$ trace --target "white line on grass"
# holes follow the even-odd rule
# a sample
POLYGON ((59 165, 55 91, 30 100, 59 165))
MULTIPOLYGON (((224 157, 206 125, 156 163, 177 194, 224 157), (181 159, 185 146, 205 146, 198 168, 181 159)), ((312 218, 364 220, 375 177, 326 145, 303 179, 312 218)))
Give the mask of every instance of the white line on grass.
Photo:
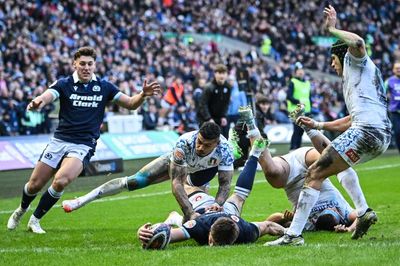
MULTIPOLYGON (((1 248, 0 253, 20 253, 24 254, 35 253, 35 254, 40 253, 45 254, 47 253, 52 254, 56 253, 63 254, 67 254, 86 253, 96 251, 104 251, 109 250, 109 247, 92 247, 87 247, 82 248, 74 247, 68 247, 56 248, 52 247, 30 248, 1 248)), ((391 242, 387 243, 381 242, 359 242, 355 243, 352 241, 348 243, 339 243, 341 244, 333 243, 307 243, 303 246, 306 248, 314 248, 318 249, 337 248, 337 247, 354 249, 355 248, 372 247, 379 246, 379 248, 385 248, 400 247, 400 242, 391 242)), ((133 250, 132 246, 128 245, 121 245, 117 246, 113 245, 112 250, 133 250)), ((258 247, 268 249, 258 245, 254 247, 258 247)))
MULTIPOLYGON (((109 198, 105 198, 94 201, 91 203, 99 203, 104 202, 117 201, 135 198, 153 197, 154 196, 165 195, 171 193, 170 189, 168 191, 149 193, 137 194, 125 196, 120 196, 109 198)), ((392 168, 400 166, 400 164, 389 164, 385 165, 377 166, 361 168, 357 169, 357 172, 364 171, 379 170, 388 168, 392 168)), ((5 214, 9 214, 13 212, 15 210, 0 210, 0 215, 5 214)), ((253 184, 265 183, 265 180, 256 180, 253 184)), ((212 188, 216 188, 219 186, 215 185, 210 187, 212 188)), ((62 206, 60 205, 55 205, 54 207, 58 208, 62 206)))

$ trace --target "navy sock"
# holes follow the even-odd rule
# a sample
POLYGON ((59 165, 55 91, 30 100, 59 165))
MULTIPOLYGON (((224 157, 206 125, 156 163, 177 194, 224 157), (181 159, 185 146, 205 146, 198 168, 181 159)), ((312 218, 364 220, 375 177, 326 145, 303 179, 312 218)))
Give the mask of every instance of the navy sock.
POLYGON ((57 192, 50 186, 47 191, 43 194, 37 207, 33 214, 36 218, 41 219, 52 207, 59 199, 61 196, 63 192, 57 192))
POLYGON ((37 195, 38 194, 29 194, 29 192, 27 190, 28 183, 26 183, 23 189, 23 191, 21 203, 21 208, 23 209, 27 209, 32 201, 34 200, 37 195))
POLYGON ((250 156, 247 161, 242 172, 240 174, 236 183, 235 189, 234 192, 245 199, 246 198, 247 198, 252 188, 254 181, 257 168, 257 166, 258 158, 254 156, 250 156))

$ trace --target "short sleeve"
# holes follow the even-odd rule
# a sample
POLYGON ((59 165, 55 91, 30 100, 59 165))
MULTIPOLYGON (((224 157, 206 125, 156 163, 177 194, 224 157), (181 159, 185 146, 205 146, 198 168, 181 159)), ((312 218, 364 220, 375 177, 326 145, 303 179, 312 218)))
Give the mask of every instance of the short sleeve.
POLYGON ((62 81, 58 80, 57 80, 51 84, 48 89, 48 90, 53 96, 53 101, 57 100, 59 98, 62 91, 62 87, 64 87, 61 85, 62 81))
POLYGON ((218 166, 218 170, 225 171, 229 171, 234 169, 233 165, 234 159, 232 148, 227 143, 223 143, 220 147, 221 151, 221 160, 218 166))
POLYGON ((109 101, 117 101, 118 99, 122 94, 123 93, 119 91, 118 87, 114 84, 110 82, 107 82, 107 88, 109 93, 108 98, 109 101))
POLYGON ((186 166, 186 159, 185 150, 187 149, 186 146, 187 144, 185 139, 179 138, 173 150, 171 157, 171 161, 178 165, 182 166, 186 166))

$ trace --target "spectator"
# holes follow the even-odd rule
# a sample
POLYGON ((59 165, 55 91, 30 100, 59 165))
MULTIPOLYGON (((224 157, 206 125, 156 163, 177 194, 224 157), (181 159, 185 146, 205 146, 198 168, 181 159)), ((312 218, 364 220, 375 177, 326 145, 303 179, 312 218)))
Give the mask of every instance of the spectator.
POLYGON ((265 126, 268 125, 275 124, 276 122, 271 111, 271 101, 265 96, 259 93, 256 97, 256 111, 255 116, 256 124, 261 133, 262 137, 267 138, 267 136, 265 132, 264 131, 265 126))
POLYGON ((231 92, 231 85, 227 81, 227 68, 224 64, 219 64, 215 66, 214 73, 214 78, 211 82, 207 84, 203 92, 200 102, 199 109, 197 115, 198 121, 200 126, 205 122, 209 121, 213 121, 218 124, 221 128, 222 134, 226 137, 228 137, 228 130, 229 130, 227 118, 227 113, 230 100, 231 92))
POLYGON ((154 103, 154 100, 148 102, 148 110, 144 111, 143 110, 142 116, 143 114, 143 122, 142 120, 143 125, 143 129, 148 130, 154 130, 157 128, 159 115, 158 112, 155 102, 154 103))
MULTIPOLYGON (((296 62, 294 72, 294 77, 290 79, 289 87, 287 95, 287 109, 289 113, 295 110, 298 104, 304 104, 305 112, 308 116, 311 110, 311 83, 307 80, 305 80, 305 74, 303 66, 300 62, 296 62)), ((290 150, 294 150, 300 148, 304 131, 303 129, 294 123, 293 124, 293 133, 291 139, 290 146, 290 150)))
POLYGON ((240 106, 246 106, 247 104, 247 100, 245 92, 240 90, 238 84, 236 80, 233 76, 229 76, 228 81, 228 82, 232 88, 229 107, 228 108, 228 126, 230 127, 234 126, 239 118, 239 114, 238 111, 240 106))
POLYGON ((393 67, 393 71, 394 75, 392 76, 385 82, 386 84, 387 91, 389 95, 389 111, 391 116, 393 127, 394 133, 394 137, 397 147, 400 153, 400 61, 395 63, 393 67))

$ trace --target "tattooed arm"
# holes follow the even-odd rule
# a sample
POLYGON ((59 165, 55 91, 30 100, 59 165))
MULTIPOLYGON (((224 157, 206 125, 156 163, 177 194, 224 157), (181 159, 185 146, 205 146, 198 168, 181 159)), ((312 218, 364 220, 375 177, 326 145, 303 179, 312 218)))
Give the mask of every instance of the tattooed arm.
POLYGON ((230 186, 233 175, 233 170, 225 171, 221 171, 221 169, 218 173, 218 177, 219 187, 215 200, 217 204, 218 203, 221 207, 224 204, 227 199, 229 195, 230 190, 230 186))
POLYGON ((185 221, 195 219, 199 214, 194 211, 190 203, 187 195, 185 191, 184 186, 185 179, 187 175, 187 170, 186 166, 179 165, 173 162, 171 162, 169 169, 169 174, 171 178, 172 182, 172 191, 177 201, 180 206, 184 216, 185 221))
POLYGON ((315 131, 314 135, 311 137, 310 138, 313 145, 318 152, 321 153, 331 142, 328 138, 319 131, 315 131))
POLYGON ((365 44, 364 40, 361 37, 354 33, 342 30, 340 30, 335 27, 337 18, 335 9, 330 5, 324 9, 325 19, 325 27, 329 33, 341 40, 345 42, 349 47, 349 52, 354 56, 360 58, 364 57, 366 53, 365 44))

